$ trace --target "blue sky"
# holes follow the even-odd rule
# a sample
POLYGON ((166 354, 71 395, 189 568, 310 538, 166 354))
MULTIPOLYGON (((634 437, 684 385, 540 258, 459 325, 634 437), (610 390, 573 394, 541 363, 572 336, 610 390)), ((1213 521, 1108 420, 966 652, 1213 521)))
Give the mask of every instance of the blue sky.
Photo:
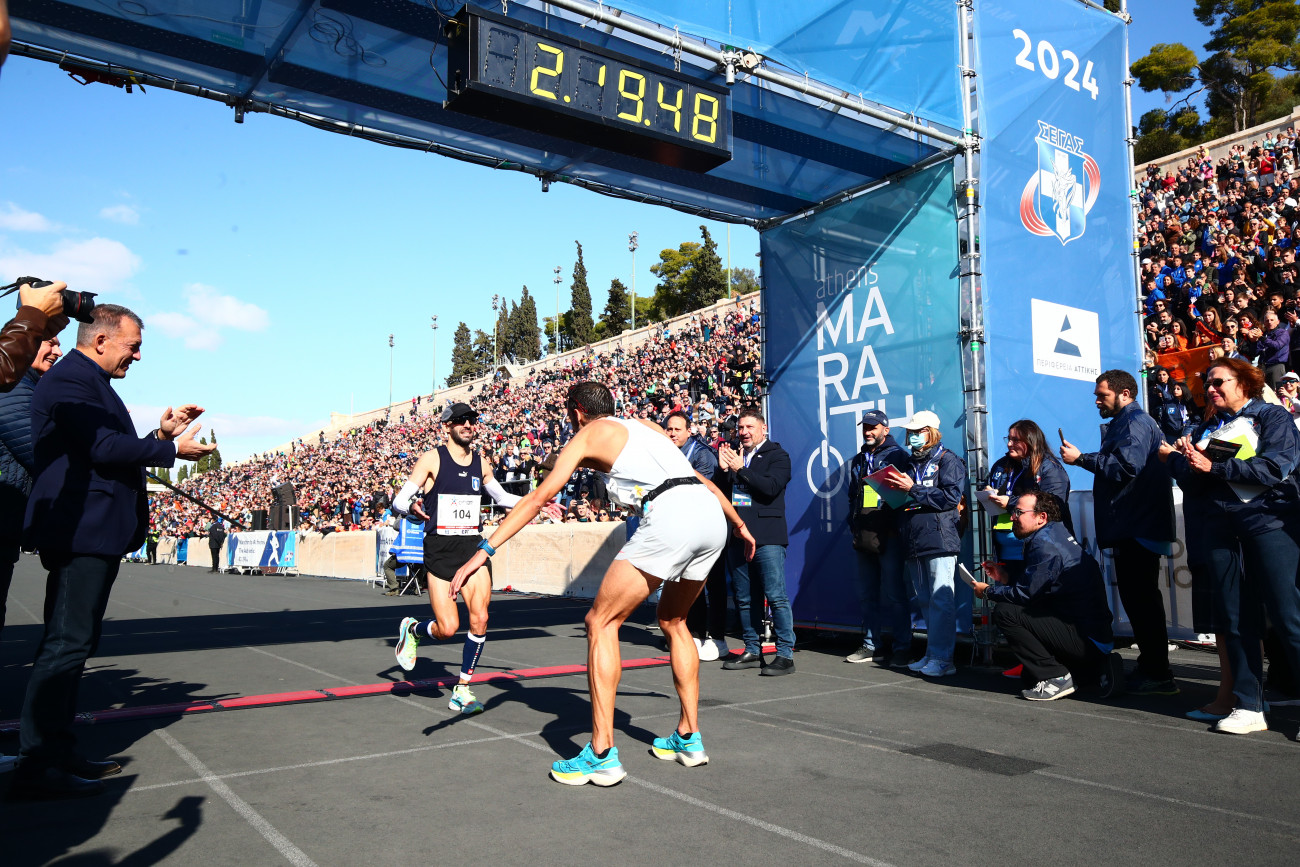
MULTIPOLYGON (((557 183, 544 195, 535 179, 327 134, 287 120, 252 114, 237 126, 228 107, 154 88, 131 94, 103 85, 80 86, 51 64, 10 57, 0 78, 0 97, 9 130, 0 171, 0 275, 6 282, 24 273, 58 280, 134 309, 147 321, 142 360, 118 386, 142 430, 152 429, 163 406, 188 402, 204 405, 228 460, 273 447, 326 422, 330 413, 381 407, 389 396, 389 332, 395 335, 392 394, 398 400, 430 391, 434 363, 433 314, 439 315, 436 362, 440 382, 449 371, 452 336, 458 320, 490 332, 494 292, 515 300, 526 283, 544 316, 555 312, 554 266, 562 266, 561 306, 566 308, 576 240, 582 242, 597 316, 611 278, 633 277, 626 235, 638 230, 637 293, 651 293, 659 250, 699 238, 700 219, 661 208, 610 199, 557 183)), ((1156 42, 1183 41, 1199 52, 1206 36, 1191 14, 1191 0, 1132 3, 1131 54, 1136 60, 1156 42)), ((734 267, 755 267, 759 239, 754 229, 732 226, 730 254, 734 267)), ((1134 118, 1164 100, 1135 91, 1134 118)), ((727 227, 709 223, 726 262, 727 227)))

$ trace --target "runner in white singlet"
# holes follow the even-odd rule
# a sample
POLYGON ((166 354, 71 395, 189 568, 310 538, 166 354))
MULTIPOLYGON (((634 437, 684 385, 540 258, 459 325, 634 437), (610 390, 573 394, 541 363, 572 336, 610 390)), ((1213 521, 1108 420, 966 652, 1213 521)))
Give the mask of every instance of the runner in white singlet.
POLYGON ((621 671, 618 631, 625 619, 659 587, 658 622, 669 642, 673 679, 682 707, 677 727, 668 737, 655 739, 651 754, 690 767, 707 763, 698 728, 698 653, 685 619, 726 539, 727 523, 746 544, 746 557, 752 557, 756 544, 731 504, 712 483, 693 471, 686 459, 657 425, 646 421, 613 419, 614 403, 608 388, 597 382, 579 382, 569 389, 566 407, 571 424, 578 432, 557 457, 554 471, 535 490, 523 497, 491 536, 451 580, 452 594, 487 562, 488 557, 526 525, 580 467, 591 468, 606 475, 611 499, 641 512, 641 524, 610 566, 586 620, 588 639, 588 678, 592 704, 593 738, 574 759, 554 762, 550 774, 556 781, 570 785, 614 786, 626 776, 613 743, 614 702, 621 671))

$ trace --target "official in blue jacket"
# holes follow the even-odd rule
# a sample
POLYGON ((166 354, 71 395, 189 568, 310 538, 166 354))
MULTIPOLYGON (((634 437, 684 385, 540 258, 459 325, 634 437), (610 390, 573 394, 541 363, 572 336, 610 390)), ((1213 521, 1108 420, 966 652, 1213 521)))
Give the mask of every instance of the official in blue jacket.
MULTIPOLYGON (((730 651, 726 641, 727 611, 727 585, 725 557, 719 557, 714 563, 706 579, 705 589, 696 598, 687 615, 687 626, 695 640, 700 661, 713 661, 728 655, 730 651)), ((668 413, 663 423, 666 434, 688 459, 693 469, 712 482, 720 475, 717 453, 697 436, 690 434, 690 422, 685 412, 678 410, 668 413)))
POLYGON ((927 643, 925 655, 908 667, 929 677, 941 677, 956 673, 953 661, 956 628, 955 571, 961 544, 958 528, 960 503, 967 484, 965 462, 952 451, 941 444, 940 420, 934 412, 922 410, 903 423, 912 460, 908 473, 893 472, 894 487, 910 494, 911 501, 903 506, 902 534, 907 548, 907 563, 913 577, 918 601, 926 613, 927 643))
POLYGON ((1057 498, 1040 489, 1027 489, 1012 504, 1013 533, 1024 542, 1025 570, 1015 582, 997 563, 985 563, 986 572, 999 584, 974 583, 975 594, 995 603, 992 617, 1023 666, 1026 677, 1034 686, 1021 692, 1025 699, 1040 701, 1056 700, 1075 692, 1075 674, 1083 679, 1100 681, 1104 698, 1113 695, 1122 684, 1122 659, 1113 652, 1112 616, 1106 597, 1105 583, 1097 562, 1077 544, 1062 522, 1057 498))
POLYGON ((1013 521, 1009 513, 1010 503, 1020 494, 1032 489, 1038 489, 1057 498, 1062 521, 1069 532, 1074 532, 1069 510, 1070 483, 1063 467, 1051 451, 1042 429, 1032 420, 1022 419, 1011 423, 1006 439, 1007 454, 991 466, 986 488, 992 501, 1007 512, 994 518, 992 528, 995 549, 1001 562, 1015 581, 1024 570, 1023 545, 1013 531, 1013 521))
POLYGON ((142 321, 131 310, 115 305, 100 305, 93 309, 93 322, 79 326, 76 349, 50 370, 34 388, 31 415, 35 475, 25 520, 25 546, 37 548, 47 571, 44 631, 37 650, 21 716, 20 764, 9 792, 20 799, 92 796, 103 790, 102 778, 120 772, 117 762, 91 761, 77 754, 72 727, 80 679, 86 661, 96 650, 108 597, 124 554, 141 546, 148 527, 144 467, 171 467, 177 457, 194 460, 216 448, 196 442, 197 425, 189 425, 204 410, 192 405, 166 410, 156 431, 139 438, 126 408, 111 386, 112 379, 124 377, 132 362, 140 359, 142 321))
POLYGON ((1216 731, 1238 734, 1265 730, 1261 644, 1266 612, 1294 670, 1300 671, 1300 592, 1295 581, 1300 564, 1300 478, 1300 435, 1288 410, 1262 401, 1264 378, 1260 370, 1244 361, 1219 359, 1206 371, 1206 393, 1215 414, 1189 437, 1162 451, 1182 490, 1191 556, 1207 564, 1214 592, 1214 609, 1218 640, 1224 642, 1237 706, 1214 726, 1216 731))
POLYGON ((1097 378, 1094 394, 1100 417, 1109 420, 1098 451, 1084 454, 1068 440, 1060 448, 1061 460, 1093 474, 1094 525, 1099 547, 1112 550, 1118 591, 1140 652, 1137 666, 1126 689, 1138 695, 1175 695, 1179 692, 1169 665, 1167 621, 1160 583, 1160 557, 1170 555, 1175 534, 1171 479, 1165 463, 1158 458, 1165 441, 1158 423, 1135 402, 1139 390, 1132 374, 1121 370, 1107 370, 1097 378))
POLYGON ((900 512, 884 501, 875 487, 867 482, 869 477, 890 466, 905 474, 911 466, 910 458, 889 433, 889 419, 884 411, 874 410, 864 414, 861 421, 862 447, 851 463, 848 486, 850 531, 859 567, 858 574, 862 605, 863 646, 846 657, 845 662, 860 663, 870 660, 892 667, 909 665, 912 639, 911 598, 905 571, 905 542, 899 535, 900 512), (886 626, 891 630, 888 638, 883 634, 886 626))

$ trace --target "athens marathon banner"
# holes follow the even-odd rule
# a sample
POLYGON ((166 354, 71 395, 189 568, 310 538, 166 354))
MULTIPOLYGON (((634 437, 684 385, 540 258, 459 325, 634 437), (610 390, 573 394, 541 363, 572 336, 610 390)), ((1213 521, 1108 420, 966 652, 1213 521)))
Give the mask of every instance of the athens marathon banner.
POLYGON ((296 533, 283 531, 253 531, 231 534, 228 539, 227 546, 229 565, 233 567, 256 568, 276 567, 290 569, 296 567, 296 533))
MULTIPOLYGON (((990 443, 1000 443, 1010 423, 1024 416, 1036 420, 1055 446, 1058 428, 1085 453, 1099 446, 1098 419, 1092 396, 1097 374, 1116 367, 1136 374, 1141 365, 1135 310, 1136 287, 1131 256, 1133 232, 1128 194, 1132 183, 1125 140, 1124 24, 1118 17, 1071 0, 978 0, 975 4, 981 117, 980 218, 990 432, 990 443)), ((1071 469, 1072 485, 1090 490, 1091 475, 1071 469)))
POLYGON ((792 479, 786 491, 787 517, 791 537, 786 569, 795 618, 800 623, 858 628, 861 622, 857 582, 857 563, 847 530, 848 499, 846 477, 850 462, 860 446, 859 424, 863 412, 886 411, 901 444, 900 422, 922 408, 939 414, 945 444, 964 451, 962 374, 960 368, 958 258, 951 163, 916 172, 898 182, 805 219, 797 219, 764 232, 761 239, 764 280, 763 310, 767 311, 765 367, 773 381, 769 410, 770 435, 792 456, 792 479))

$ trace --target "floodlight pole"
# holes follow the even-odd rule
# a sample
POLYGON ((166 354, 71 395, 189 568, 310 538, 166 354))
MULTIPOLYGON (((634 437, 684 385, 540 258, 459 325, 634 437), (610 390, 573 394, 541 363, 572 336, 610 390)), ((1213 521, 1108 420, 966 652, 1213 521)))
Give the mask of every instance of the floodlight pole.
POLYGON ((436 357, 437 353, 436 346, 436 334, 438 327, 437 321, 438 315, 431 315, 431 328, 433 332, 433 349, 432 376, 431 405, 437 390, 436 365, 436 357))
POLYGON ((556 314, 554 322, 555 346, 557 356, 561 352, 560 335, 560 302, 561 266, 557 265, 553 270, 555 276, 553 281, 556 287, 556 314))
POLYGON ((628 248, 632 255, 631 291, 630 330, 635 331, 636 274, 635 253, 639 246, 639 234, 636 230, 629 234, 629 243, 628 248))
POLYGON ((388 336, 388 345, 390 349, 390 384, 388 404, 386 411, 386 419, 390 419, 391 415, 391 407, 393 403, 393 360, 394 334, 390 333, 388 336))
POLYGON ((493 341, 494 357, 492 375, 495 377, 498 361, 498 354, 499 338, 498 334, 499 328, 498 304, 500 297, 498 294, 494 294, 492 300, 492 307, 494 318, 494 330, 493 341))

